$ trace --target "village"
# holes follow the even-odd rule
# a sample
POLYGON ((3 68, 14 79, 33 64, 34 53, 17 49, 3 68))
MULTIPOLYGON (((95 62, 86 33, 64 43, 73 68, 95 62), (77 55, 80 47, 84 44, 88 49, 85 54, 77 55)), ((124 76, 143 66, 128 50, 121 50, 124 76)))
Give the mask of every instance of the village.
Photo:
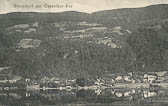
POLYGON ((10 67, 1 67, 0 70, 0 90, 2 95, 4 96, 4 92, 10 92, 9 95, 16 93, 15 98, 19 97, 17 93, 18 90, 24 90, 23 96, 27 98, 34 96, 34 94, 38 94, 44 98, 48 98, 55 97, 50 100, 55 100, 57 97, 58 93, 67 97, 71 95, 72 96, 81 98, 81 96, 84 100, 85 95, 89 95, 91 99, 100 96, 103 98, 108 98, 109 100, 113 100, 113 98, 122 98, 126 100, 133 100, 138 97, 134 96, 139 94, 139 98, 143 100, 149 99, 160 95, 167 94, 165 93, 168 89, 168 82, 167 84, 168 78, 168 74, 166 71, 160 72, 137 73, 130 72, 126 74, 112 74, 106 73, 106 75, 102 77, 88 78, 73 78, 75 79, 59 78, 55 77, 49 78, 45 76, 45 77, 39 80, 35 80, 30 78, 24 78, 3 73, 5 69, 5 71, 6 71, 10 69, 10 67), (111 96, 106 96, 109 95, 111 96))
POLYGON ((134 73, 132 72, 122 74, 118 73, 119 74, 113 74, 107 73, 103 76, 101 77, 95 76, 95 78, 86 78, 88 77, 82 78, 74 78, 70 79, 64 78, 59 78, 55 77, 49 78, 45 76, 42 78, 37 80, 29 78, 23 78, 19 76, 13 76, 11 73, 11 75, 8 73, 2 73, 7 71, 4 71, 2 70, 8 70, 11 68, 9 67, 1 67, 0 70, 0 88, 1 90, 20 89, 27 89, 36 90, 43 89, 41 90, 54 89, 64 90, 81 89, 90 89, 94 90, 98 89, 115 88, 120 88, 124 89, 126 88, 130 89, 139 88, 151 88, 151 87, 155 89, 167 89, 168 87, 168 73, 167 71, 157 72, 134 73))

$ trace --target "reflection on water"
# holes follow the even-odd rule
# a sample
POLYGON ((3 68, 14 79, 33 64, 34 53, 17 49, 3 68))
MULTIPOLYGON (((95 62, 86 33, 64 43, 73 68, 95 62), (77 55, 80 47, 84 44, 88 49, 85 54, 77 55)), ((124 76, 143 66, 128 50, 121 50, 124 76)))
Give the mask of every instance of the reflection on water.
POLYGON ((133 105, 140 106, 147 106, 146 104, 153 106, 167 106, 168 104, 168 90, 153 90, 153 91, 146 89, 106 89, 104 90, 76 90, 72 91, 60 90, 44 90, 46 91, 40 90, 35 91, 37 90, 32 91, 24 90, 0 91, 0 106, 54 106, 103 106, 135 106, 133 105))

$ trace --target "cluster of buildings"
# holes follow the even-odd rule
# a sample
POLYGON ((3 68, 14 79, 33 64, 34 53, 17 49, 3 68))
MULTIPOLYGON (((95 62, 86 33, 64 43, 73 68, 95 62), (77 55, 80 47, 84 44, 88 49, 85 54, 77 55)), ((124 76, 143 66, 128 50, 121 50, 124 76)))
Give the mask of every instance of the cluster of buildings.
MULTIPOLYGON (((94 89, 99 90, 112 87, 112 88, 119 87, 123 88, 129 86, 130 84, 134 84, 129 88, 142 88, 140 87, 148 88, 150 84, 156 84, 167 83, 168 81, 168 75, 167 71, 162 71, 164 72, 154 72, 140 73, 136 74, 131 72, 127 74, 119 75, 121 74, 107 74, 109 75, 105 77, 89 78, 79 78, 68 80, 70 79, 59 79, 54 77, 49 79, 50 80, 44 81, 42 82, 50 84, 52 85, 57 84, 57 86, 49 86, 52 87, 83 87, 83 88, 87 87, 87 89, 94 89)), ((48 87, 48 86, 49 85, 45 86, 48 87)), ((101 91, 96 91, 99 92, 101 91)))
POLYGON ((150 72, 134 73, 131 72, 127 74, 121 74, 123 75, 118 74, 114 75, 116 74, 109 74, 109 77, 111 77, 111 81, 115 83, 167 83, 168 81, 168 73, 167 71, 164 71, 160 72, 150 72))
POLYGON ((25 84, 29 86, 35 85, 39 85, 39 87, 45 86, 46 87, 56 88, 63 87, 69 87, 67 88, 74 87, 86 87, 90 88, 95 87, 113 87, 117 85, 118 84, 123 85, 132 84, 130 83, 135 84, 137 83, 141 85, 145 84, 159 84, 164 83, 164 84, 168 83, 168 73, 167 71, 157 72, 149 72, 135 73, 131 72, 126 74, 109 74, 109 73, 106 75, 101 77, 89 78, 79 78, 73 79, 61 78, 53 77, 51 78, 45 77, 37 81, 36 80, 32 80, 29 78, 21 79, 23 78, 19 77, 13 76, 11 80, 9 72, 8 74, 2 74, 3 70, 8 70, 11 68, 9 67, 2 67, 4 68, 0 68, 0 82, 3 83, 9 82, 14 83, 20 83, 22 80, 22 84, 25 84))
POLYGON ((168 81, 168 72, 166 71, 162 71, 164 72, 149 72, 144 74, 143 82, 156 83, 163 83, 168 81))

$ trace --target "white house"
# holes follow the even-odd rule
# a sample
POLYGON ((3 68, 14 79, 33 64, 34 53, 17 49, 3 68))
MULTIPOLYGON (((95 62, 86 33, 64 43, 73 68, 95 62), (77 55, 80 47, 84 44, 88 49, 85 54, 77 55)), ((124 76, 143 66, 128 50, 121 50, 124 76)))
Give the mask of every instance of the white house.
POLYGON ((126 92, 124 93, 124 97, 128 97, 131 96, 131 91, 126 92))
POLYGON ((148 83, 146 82, 151 83, 152 83, 157 79, 157 75, 148 74, 144 74, 143 82, 148 83))
POLYGON ((117 81, 119 81, 123 79, 123 77, 122 76, 118 76, 114 79, 117 81))
POLYGON ((115 95, 118 97, 122 97, 124 95, 120 92, 116 92, 115 95))
POLYGON ((157 79, 157 76, 153 75, 148 75, 148 82, 152 83, 153 82, 157 79))
POLYGON ((130 76, 124 76, 124 78, 123 76, 124 80, 130 82, 131 80, 130 81, 130 76))

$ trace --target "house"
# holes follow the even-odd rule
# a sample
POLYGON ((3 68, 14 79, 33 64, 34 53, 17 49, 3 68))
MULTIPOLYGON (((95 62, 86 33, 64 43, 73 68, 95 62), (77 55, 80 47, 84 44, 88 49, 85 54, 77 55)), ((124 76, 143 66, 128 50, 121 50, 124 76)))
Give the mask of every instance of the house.
POLYGON ((164 77, 158 77, 156 81, 154 82, 158 83, 162 83, 167 79, 164 77))
POLYGON ((131 78, 131 83, 136 83, 136 80, 132 79, 131 78))
POLYGON ((133 72, 129 72, 128 74, 129 76, 133 76, 133 72))
POLYGON ((152 83, 156 81, 157 77, 157 75, 155 74, 144 74, 143 82, 148 83, 152 83))
POLYGON ((30 78, 25 78, 25 82, 30 82, 31 81, 30 78))
POLYGON ((144 83, 147 83, 148 81, 147 77, 146 79, 145 77, 143 80, 144 83))
POLYGON ((156 73, 158 78, 157 78, 156 82, 159 83, 164 83, 162 82, 166 81, 166 77, 168 73, 167 71, 163 71, 161 72, 154 72, 156 73))
POLYGON ((164 83, 162 82, 166 81, 166 75, 167 77, 166 73, 167 75, 168 73, 167 71, 162 71, 160 72, 150 72, 148 73, 154 74, 158 77, 157 78, 155 82, 158 83, 164 83))
POLYGON ((123 77, 122 76, 118 76, 114 79, 117 81, 123 80, 123 77))
POLYGON ((56 83, 60 83, 60 82, 59 78, 56 78, 54 77, 50 79, 50 82, 56 83))
POLYGON ((115 95, 118 97, 122 97, 124 95, 120 92, 116 92, 115 95))
POLYGON ((155 72, 156 75, 160 77, 163 76, 168 73, 167 71, 163 71, 161 72, 155 72))
POLYGON ((94 83, 99 86, 105 84, 105 81, 102 79, 101 78, 97 79, 98 80, 94 83))
POLYGON ((144 91, 143 92, 143 97, 146 98, 157 96, 157 93, 156 92, 144 91))
POLYGON ((148 75, 148 81, 149 83, 153 83, 157 78, 157 76, 153 75, 148 75))
POLYGON ((131 76, 123 76, 123 79, 126 81, 131 82, 131 76))
POLYGON ((168 82, 168 74, 166 74, 164 75, 165 81, 166 82, 168 82))
POLYGON ((104 84, 104 83, 96 81, 95 84, 95 85, 100 86, 104 84))
POLYGON ((57 77, 54 81, 54 83, 60 83, 60 81, 57 77))
POLYGON ((128 97, 132 95, 130 94, 133 92, 130 91, 126 91, 128 92, 124 92, 124 97, 128 97))

